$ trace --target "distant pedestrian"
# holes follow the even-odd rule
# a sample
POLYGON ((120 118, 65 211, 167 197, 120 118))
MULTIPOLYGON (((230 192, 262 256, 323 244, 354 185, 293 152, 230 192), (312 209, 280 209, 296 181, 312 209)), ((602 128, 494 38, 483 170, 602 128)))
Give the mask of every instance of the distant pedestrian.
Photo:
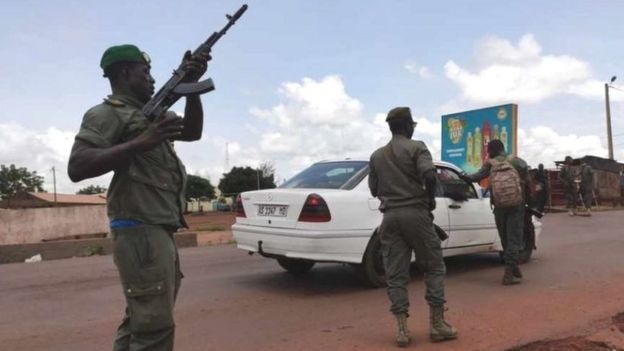
POLYGON ((587 216, 591 216, 591 210, 593 199, 593 171, 592 167, 585 162, 582 162, 580 173, 580 186, 579 191, 581 195, 587 216))
POLYGON ((382 252, 387 281, 387 291, 391 304, 391 311, 397 319, 397 333, 396 342, 398 346, 405 347, 411 342, 407 325, 409 302, 407 286, 410 278, 409 267, 413 251, 419 265, 424 271, 426 291, 425 298, 430 307, 430 340, 441 341, 457 338, 457 332, 444 318, 445 291, 443 283, 446 271, 443 258, 440 238, 436 235, 430 214, 435 208, 435 194, 436 182, 435 169, 430 152, 423 142, 412 140, 415 126, 409 107, 396 107, 388 113, 386 120, 392 133, 392 139, 387 145, 376 150, 370 157, 369 187, 372 195, 379 198, 381 202, 379 210, 384 214, 380 229, 382 252))
POLYGON ((505 267, 502 284, 507 285, 517 284, 521 282, 523 276, 519 268, 519 254, 524 246, 523 241, 526 202, 529 196, 528 185, 529 180, 528 167, 525 161, 518 157, 511 156, 506 154, 503 143, 499 140, 492 140, 487 145, 489 158, 477 172, 471 175, 461 174, 462 179, 473 183, 490 176, 491 200, 494 205, 494 211, 495 221, 503 248, 503 256, 505 267))
POLYGON ((575 182, 576 176, 572 168, 572 157, 566 156, 564 161, 564 165, 561 167, 558 178, 563 184, 566 201, 566 208, 568 208, 568 214, 572 216, 576 215, 576 209, 577 205, 578 193, 575 182))
POLYGON ((544 212, 548 197, 548 177, 543 165, 544 164, 539 163, 537 172, 535 176, 536 186, 536 209, 541 212, 544 212))

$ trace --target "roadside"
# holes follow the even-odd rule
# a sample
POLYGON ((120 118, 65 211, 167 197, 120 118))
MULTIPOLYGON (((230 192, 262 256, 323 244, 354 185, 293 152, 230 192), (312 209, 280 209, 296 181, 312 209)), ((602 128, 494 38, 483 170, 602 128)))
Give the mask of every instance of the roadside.
MULTIPOLYGON (((63 240, 56 240, 37 243, 6 245, 0 245, 0 264, 6 263, 23 262, 27 260, 35 262, 77 257, 83 257, 99 255, 107 255, 112 253, 112 243, 106 233, 102 235, 90 236, 83 236, 77 235, 68 237, 63 240)), ((216 245, 232 243, 233 239, 230 227, 235 222, 235 214, 231 212, 207 212, 199 214, 190 214, 185 217, 190 227, 175 234, 176 244, 179 248, 216 245)))

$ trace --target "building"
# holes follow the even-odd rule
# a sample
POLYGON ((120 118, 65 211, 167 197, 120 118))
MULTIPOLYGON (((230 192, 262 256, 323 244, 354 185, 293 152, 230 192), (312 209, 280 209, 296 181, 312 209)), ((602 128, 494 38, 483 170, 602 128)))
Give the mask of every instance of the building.
POLYGON ((106 194, 85 195, 61 194, 19 191, 8 199, 0 201, 0 208, 9 208, 13 209, 26 208, 59 207, 61 207, 95 205, 106 205, 106 194))
MULTIPOLYGON (((573 159, 572 165, 573 171, 579 172, 581 163, 584 162, 593 168, 594 173, 593 185, 596 203, 600 205, 615 205, 622 202, 622 191, 620 183, 621 172, 624 171, 624 164, 610 159, 587 155, 583 157, 573 159)), ((557 166, 557 170, 548 170, 549 186, 549 197, 548 202, 549 206, 565 206, 566 203, 563 186, 558 178, 559 170, 564 161, 554 161, 557 166)))

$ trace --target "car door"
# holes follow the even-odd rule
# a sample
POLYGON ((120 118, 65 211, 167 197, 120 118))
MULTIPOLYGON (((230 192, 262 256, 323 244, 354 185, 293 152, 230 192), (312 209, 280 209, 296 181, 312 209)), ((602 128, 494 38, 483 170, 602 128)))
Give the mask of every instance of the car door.
POLYGON ((493 215, 490 206, 489 198, 484 198, 479 195, 474 185, 467 183, 461 179, 455 170, 445 167, 438 167, 437 172, 439 183, 441 188, 442 196, 448 200, 448 214, 450 227, 449 238, 446 248, 467 248, 493 244, 498 238, 493 215))

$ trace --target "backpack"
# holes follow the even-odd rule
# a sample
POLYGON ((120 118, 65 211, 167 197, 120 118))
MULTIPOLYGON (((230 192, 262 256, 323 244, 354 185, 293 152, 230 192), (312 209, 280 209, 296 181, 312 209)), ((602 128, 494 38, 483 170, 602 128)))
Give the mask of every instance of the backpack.
POLYGON ((499 161, 495 159, 490 159, 491 166, 490 173, 490 186, 492 193, 492 197, 495 208, 508 208, 522 205, 524 201, 521 180, 518 172, 513 166, 510 161, 512 157, 508 157, 503 161, 499 161))

